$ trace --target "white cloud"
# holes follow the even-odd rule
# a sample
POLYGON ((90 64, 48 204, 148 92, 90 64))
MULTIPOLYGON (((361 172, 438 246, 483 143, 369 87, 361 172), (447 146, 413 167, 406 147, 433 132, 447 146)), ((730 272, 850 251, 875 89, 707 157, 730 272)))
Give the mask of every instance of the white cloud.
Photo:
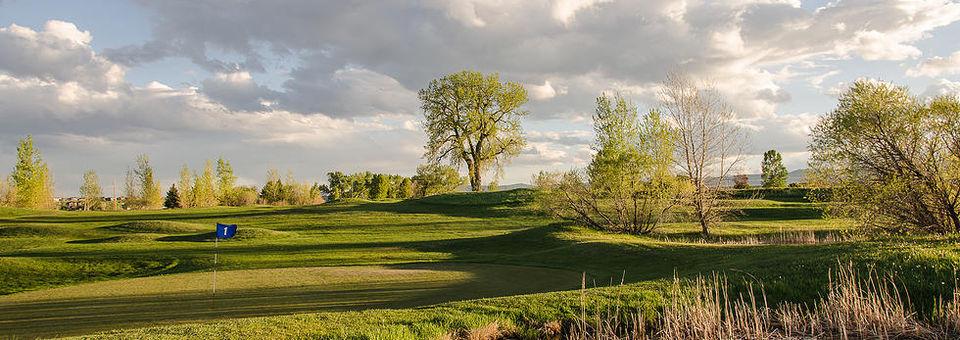
POLYGON ((123 81, 124 71, 121 67, 112 63, 93 52, 89 44, 92 40, 90 33, 86 31, 80 31, 74 24, 55 20, 47 21, 42 32, 13 24, 7 27, 0 27, 0 71, 18 77, 30 77, 55 81, 71 81, 101 90, 118 85, 123 81))
POLYGON ((930 77, 935 77, 943 75, 950 75, 960 73, 960 51, 958 51, 945 58, 937 56, 921 61, 917 66, 908 70, 906 75, 913 77, 925 76, 930 77))
POLYGON ((566 88, 560 86, 559 90, 553 86, 549 80, 545 80, 543 85, 529 84, 525 86, 528 91, 533 99, 540 101, 550 99, 555 97, 566 93, 566 88))
POLYGON ((857 32, 848 48, 855 52, 866 60, 901 60, 919 57, 922 53, 919 49, 911 45, 903 43, 897 39, 891 39, 888 33, 870 30, 857 32))
POLYGON ((552 15, 554 19, 566 25, 570 24, 576 16, 577 12, 588 9, 599 4, 612 1, 613 0, 554 0, 552 11, 552 15))
POLYGON ((945 79, 939 79, 936 83, 929 85, 921 95, 923 97, 932 97, 944 95, 960 96, 960 82, 956 82, 945 79))

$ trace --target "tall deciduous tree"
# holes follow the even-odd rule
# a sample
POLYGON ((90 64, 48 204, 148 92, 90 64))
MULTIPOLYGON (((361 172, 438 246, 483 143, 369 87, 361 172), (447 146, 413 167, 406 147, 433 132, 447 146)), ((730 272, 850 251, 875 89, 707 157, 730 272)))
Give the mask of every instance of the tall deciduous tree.
POLYGON ((431 163, 446 160, 456 164, 467 164, 469 182, 473 191, 482 191, 482 175, 492 168, 499 170, 504 163, 519 153, 525 144, 519 119, 527 114, 521 107, 527 100, 527 91, 517 82, 501 82, 498 74, 485 75, 475 71, 462 71, 433 80, 426 88, 418 91, 425 117, 425 127, 428 137, 425 156, 431 163))
POLYGON ((783 164, 781 154, 775 150, 769 150, 763 154, 762 169, 762 186, 768 188, 777 188, 786 186, 789 173, 783 164))
POLYGON ((222 158, 218 158, 216 167, 217 181, 216 191, 218 199, 221 205, 237 205, 234 195, 235 185, 237 177, 234 175, 232 167, 228 161, 222 158))
POLYGON ((944 96, 928 100, 922 100, 912 96, 907 88, 880 82, 864 80, 856 82, 840 96, 837 108, 824 116, 812 130, 811 165, 815 180, 832 187, 829 212, 854 217, 866 226, 901 230, 905 229, 940 233, 960 232, 960 97, 944 96))
POLYGON ((195 175, 192 193, 193 199, 193 203, 195 207, 210 207, 217 206, 219 203, 216 196, 215 182, 213 166, 211 161, 207 160, 202 173, 195 175))
POLYGON ((578 171, 563 173, 541 173, 533 180, 540 190, 538 201, 542 208, 559 217, 572 220, 597 229, 636 234, 644 234, 653 231, 682 197, 683 185, 672 171, 674 136, 673 131, 657 110, 652 110, 640 120, 636 108, 619 95, 612 98, 605 95, 597 98, 597 108, 593 120, 596 133, 595 154, 585 173, 578 171))
POLYGON ((140 207, 141 201, 137 179, 134 171, 128 166, 125 172, 123 195, 123 205, 125 209, 135 209, 140 207))
POLYGON ((681 175, 689 179, 693 187, 688 202, 693 209, 704 236, 709 235, 710 226, 721 219, 723 212, 719 207, 719 195, 724 178, 728 177, 741 159, 744 146, 744 137, 738 125, 734 121, 735 115, 723 96, 714 88, 682 74, 670 73, 663 83, 660 94, 662 108, 676 130, 677 138, 675 159, 681 175))
POLYGON ((17 162, 10 177, 14 193, 14 204, 20 207, 40 209, 51 209, 55 207, 53 195, 53 187, 52 176, 46 164, 42 159, 39 152, 34 146, 32 136, 28 136, 19 142, 17 150, 17 162))
POLYGON ((102 199, 102 192, 99 179, 95 171, 86 171, 82 177, 82 183, 79 191, 83 201, 83 210, 101 209, 102 199))
POLYGON ((183 164, 179 173, 178 188, 177 192, 178 194, 178 202, 181 208, 185 208, 194 207, 194 201, 192 193, 193 184, 192 175, 187 165, 183 164))
POLYGON ((142 153, 137 159, 137 167, 135 171, 139 184, 142 208, 151 209, 157 209, 162 207, 163 199, 162 193, 159 181, 155 177, 154 171, 149 161, 149 157, 142 153))

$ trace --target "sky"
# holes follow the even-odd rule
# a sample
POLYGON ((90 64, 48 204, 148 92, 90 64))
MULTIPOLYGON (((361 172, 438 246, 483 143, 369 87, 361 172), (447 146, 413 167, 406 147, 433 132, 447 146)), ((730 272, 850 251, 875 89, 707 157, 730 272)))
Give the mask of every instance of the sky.
POLYGON ((148 154, 164 187, 174 182, 182 165, 201 170, 205 161, 222 157, 230 161, 242 184, 261 184, 270 168, 293 173, 300 181, 323 181, 328 171, 374 171, 411 176, 422 159, 426 139, 417 92, 431 80, 464 69, 499 73, 502 80, 522 83, 530 93, 523 125, 528 146, 502 172, 501 184, 527 182, 539 170, 567 170, 587 165, 593 136, 590 118, 598 95, 619 92, 645 111, 656 107, 660 83, 668 72, 682 72, 712 84, 728 99, 749 138, 741 173, 759 173, 761 153, 772 148, 780 151, 789 170, 807 167, 809 130, 819 117, 835 107, 838 93, 856 79, 869 78, 908 86, 920 98, 960 92, 960 1, 832 1, 762 0, 700 1, 522 0, 317 1, 313 0, 95 1, 0 0, 0 174, 13 168, 18 140, 30 134, 53 172, 57 195, 76 195, 83 171, 96 170, 107 194, 140 154, 148 154))

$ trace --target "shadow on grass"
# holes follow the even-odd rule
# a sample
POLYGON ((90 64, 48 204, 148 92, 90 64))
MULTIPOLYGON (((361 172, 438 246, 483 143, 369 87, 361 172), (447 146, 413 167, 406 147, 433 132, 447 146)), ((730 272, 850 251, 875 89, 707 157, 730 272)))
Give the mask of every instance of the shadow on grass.
POLYGON ((387 266, 392 269, 465 272, 470 279, 465 281, 449 279, 406 282, 352 283, 348 285, 304 286, 294 287, 222 290, 215 296, 210 292, 191 292, 167 294, 69 299, 52 301, 6 302, 0 304, 0 336, 58 336, 82 334, 102 330, 186 321, 288 314, 300 312, 340 311, 379 308, 407 308, 461 300, 571 289, 577 285, 578 273, 538 268, 477 264, 420 263, 416 264, 387 266))

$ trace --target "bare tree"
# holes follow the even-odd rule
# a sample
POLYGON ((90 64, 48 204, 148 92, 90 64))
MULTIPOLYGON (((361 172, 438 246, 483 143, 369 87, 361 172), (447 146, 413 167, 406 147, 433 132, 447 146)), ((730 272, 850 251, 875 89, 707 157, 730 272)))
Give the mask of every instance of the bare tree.
POLYGON ((735 114, 725 99, 714 87, 680 73, 670 73, 662 84, 660 95, 662 109, 676 129, 676 150, 675 161, 681 175, 688 178, 693 187, 687 201, 693 209, 704 236, 709 235, 710 225, 722 219, 723 212, 720 208, 720 191, 723 179, 730 175, 742 158, 745 142, 744 136, 739 126, 735 121, 735 114))

